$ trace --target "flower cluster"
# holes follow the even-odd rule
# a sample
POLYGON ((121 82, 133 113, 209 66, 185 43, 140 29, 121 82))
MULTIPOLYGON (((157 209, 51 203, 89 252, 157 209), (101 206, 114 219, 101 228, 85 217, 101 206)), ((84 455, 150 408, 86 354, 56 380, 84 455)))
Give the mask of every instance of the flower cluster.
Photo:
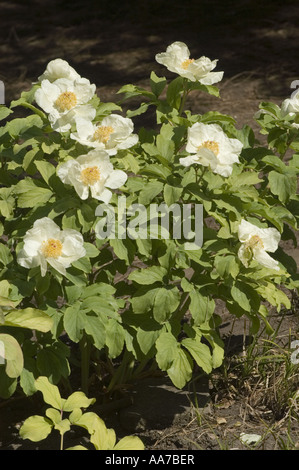
MULTIPOLYGON (((234 163, 240 163, 239 158, 243 145, 238 139, 228 137, 219 125, 196 122, 188 130, 186 150, 189 155, 179 159, 181 165, 188 167, 195 164, 209 167, 211 171, 224 177, 229 177, 232 173, 234 163)), ((177 41, 168 46, 166 52, 156 55, 156 61, 165 66, 170 71, 176 73, 182 77, 193 82, 197 81, 205 85, 211 85, 222 80, 223 72, 211 72, 217 66, 217 60, 212 61, 205 56, 198 59, 190 59, 190 51, 186 44, 177 41)), ((267 252, 273 252, 277 250, 280 239, 280 234, 275 228, 260 228, 242 219, 237 232, 241 243, 238 253, 239 258, 245 267, 253 260, 270 269, 279 270, 278 262, 269 256, 267 252)), ((298 98, 299 92, 293 98, 283 101, 282 110, 284 114, 299 112, 298 98)))
MULTIPOLYGON (((156 57, 158 68, 164 66, 164 74, 151 73, 146 87, 127 84, 117 91, 117 102, 102 102, 95 86, 62 59, 52 60, 30 90, 7 106, 0 107, 1 184, 0 191, 0 257, 2 312, 0 316, 0 327, 12 328, 14 335, 0 334, 10 350, 8 361, 0 369, 0 396, 9 396, 20 386, 27 395, 37 388, 35 382, 36 374, 44 374, 57 384, 68 377, 74 367, 81 366, 81 390, 88 391, 91 375, 111 394, 129 380, 137 380, 153 362, 181 390, 192 379, 194 372, 209 374, 222 365, 225 351, 219 328, 222 315, 217 315, 217 303, 233 316, 249 319, 252 335, 259 330, 263 321, 269 334, 272 326, 267 319, 269 305, 278 311, 291 309, 290 292, 299 289, 297 262, 284 248, 287 241, 296 242, 299 218, 298 178, 299 170, 299 94, 297 90, 280 105, 261 101, 255 120, 261 127, 263 142, 259 141, 250 125, 238 127, 234 117, 215 110, 195 114, 193 96, 197 99, 204 95, 219 96, 218 84, 224 73, 216 69, 217 61, 191 54, 185 43, 175 42, 156 57), (23 106, 29 115, 21 119, 11 117, 12 108, 23 106), (132 362, 132 367, 115 370, 123 356, 132 362), (17 326, 38 332, 19 336, 17 326), (74 349, 71 343, 80 344, 81 365, 74 349), (105 375, 98 366, 97 356, 103 363, 105 375), (143 126, 136 130, 135 116, 143 126), (139 116, 147 112, 142 124, 139 116)), ((57 410, 70 411, 69 400, 62 400, 53 416, 53 424, 64 432, 65 424, 57 410)), ((76 395, 76 412, 72 424, 88 425, 94 434, 94 419, 83 423, 76 395)))
MULTIPOLYGON (((114 169, 109 157, 116 154, 119 150, 133 147, 138 141, 138 136, 133 133, 133 125, 132 120, 113 113, 106 117, 100 122, 94 122, 96 110, 90 102, 96 91, 96 86, 87 79, 82 77, 65 61, 61 59, 55 59, 48 64, 46 70, 39 78, 39 86, 35 93, 35 101, 48 115, 49 122, 54 130, 61 133, 70 131, 70 137, 81 144, 91 148, 89 152, 76 158, 71 158, 57 166, 57 174, 63 183, 73 186, 80 199, 85 200, 90 196, 108 204, 112 196, 110 189, 117 189, 124 185, 127 180, 127 174, 123 171, 114 169)), ((47 263, 63 275, 66 269, 75 261, 86 255, 83 238, 81 234, 75 230, 61 230, 50 218, 46 217, 36 221, 32 229, 28 230, 24 238, 24 245, 18 256, 18 263, 24 267, 29 268, 40 266, 42 276, 46 275, 47 263)))
MULTIPOLYGON (((56 172, 62 182, 73 187, 80 199, 85 200, 89 197, 108 203, 112 196, 111 189, 118 189, 127 182, 127 174, 123 171, 114 168, 109 158, 120 151, 134 147, 138 142, 138 135, 134 133, 134 127, 131 119, 117 114, 106 115, 99 123, 95 120, 96 110, 91 101, 96 91, 96 86, 81 76, 63 59, 51 60, 44 73, 39 77, 39 86, 35 93, 35 101, 48 115, 49 122, 54 130, 61 133, 68 132, 70 138, 88 148, 88 152, 76 158, 69 158, 58 165, 56 172)), ((51 219, 45 218, 35 222, 34 227, 26 233, 23 250, 19 253, 19 263, 27 268, 40 265, 42 276, 45 276, 47 262, 61 274, 75 260, 85 255, 82 236, 74 231, 61 231, 51 219)), ((228 136, 219 124, 196 122, 187 128, 187 138, 184 157, 179 158, 179 162, 182 167, 189 167, 193 165, 200 165, 225 178, 231 176, 235 164, 239 164, 243 146, 242 141, 228 136)), ((222 80, 223 72, 213 72, 217 62, 206 57, 196 59, 190 58, 190 52, 185 43, 173 42, 164 53, 156 54, 156 61, 166 67, 170 71, 176 73, 186 81, 197 82, 203 85, 212 85, 222 80)), ((244 266, 248 267, 250 262, 255 260, 263 266, 278 270, 278 263, 266 253, 276 251, 280 238, 279 232, 272 228, 259 228, 244 220, 241 220, 238 233, 241 244, 237 254, 244 266)), ((285 114, 299 111, 297 95, 283 103, 282 110, 285 114)))

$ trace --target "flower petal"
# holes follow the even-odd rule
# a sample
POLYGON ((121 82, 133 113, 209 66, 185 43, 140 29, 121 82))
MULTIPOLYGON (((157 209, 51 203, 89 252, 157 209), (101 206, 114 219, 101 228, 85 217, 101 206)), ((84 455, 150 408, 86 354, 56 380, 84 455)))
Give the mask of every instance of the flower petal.
POLYGON ((128 177, 126 173, 121 170, 113 170, 113 171, 107 179, 105 183, 105 186, 112 189, 116 189, 119 188, 124 185, 127 180, 128 177))
POLYGON ((253 250, 254 254, 254 259, 259 262, 259 263, 265 267, 276 270, 279 270, 278 261, 273 259, 265 250, 261 249, 255 249, 253 250))

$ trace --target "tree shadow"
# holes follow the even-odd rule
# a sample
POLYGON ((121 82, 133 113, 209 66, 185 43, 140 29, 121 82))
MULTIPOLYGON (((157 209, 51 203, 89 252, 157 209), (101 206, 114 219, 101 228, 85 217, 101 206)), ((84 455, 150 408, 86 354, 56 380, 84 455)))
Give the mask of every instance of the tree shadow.
POLYGON ((172 77, 164 68, 155 62, 155 54, 164 51, 171 42, 179 40, 187 43, 193 57, 206 56, 219 59, 217 70, 224 70, 226 80, 240 73, 254 73, 265 78, 265 97, 272 93, 278 96, 284 96, 292 78, 296 78, 299 40, 298 24, 299 8, 297 2, 272 0, 263 3, 256 0, 225 1, 213 0, 196 1, 192 0, 165 2, 156 0, 144 1, 131 0, 129 6, 114 0, 63 1, 59 0, 32 0, 27 2, 16 1, 1 1, 0 10, 1 15, 0 78, 5 82, 7 100, 16 98, 24 87, 28 87, 43 71, 50 60, 59 57, 65 59, 82 74, 100 87, 109 86, 116 89, 125 83, 138 82, 146 79, 153 67, 157 73, 172 77), (272 85, 269 90, 269 77, 272 85))

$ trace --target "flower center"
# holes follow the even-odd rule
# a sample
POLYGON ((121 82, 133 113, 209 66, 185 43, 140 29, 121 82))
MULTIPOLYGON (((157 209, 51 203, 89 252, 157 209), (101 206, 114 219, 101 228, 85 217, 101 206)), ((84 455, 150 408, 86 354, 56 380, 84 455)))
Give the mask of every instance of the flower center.
POLYGON ((76 93, 66 91, 66 92, 61 93, 54 103, 55 105, 61 112, 68 111, 77 105, 77 98, 75 94, 76 93))
POLYGON ((99 181, 100 177, 100 172, 98 167, 96 166, 92 166, 94 167, 88 167, 81 171, 81 178, 82 182, 86 185, 92 185, 99 181))
POLYGON ((188 59, 184 60, 181 64, 181 66, 185 71, 189 66, 190 64, 194 62, 194 59, 188 59))
POLYGON ((63 246, 61 242, 58 240, 50 238, 45 242, 44 240, 42 250, 43 255, 47 258, 54 258, 56 259, 61 255, 63 246))
POLYGON ((199 150, 202 148, 206 148, 210 150, 217 156, 219 152, 219 144, 217 142, 208 140, 208 141, 203 142, 203 144, 198 147, 198 151, 199 150))
POLYGON ((247 243, 246 242, 247 248, 253 249, 256 248, 262 248, 263 250, 264 246, 263 241, 261 239, 258 235, 253 235, 247 243))
POLYGON ((94 133, 93 138, 93 139, 102 143, 107 143, 110 137, 114 130, 113 127, 109 126, 99 126, 94 133))

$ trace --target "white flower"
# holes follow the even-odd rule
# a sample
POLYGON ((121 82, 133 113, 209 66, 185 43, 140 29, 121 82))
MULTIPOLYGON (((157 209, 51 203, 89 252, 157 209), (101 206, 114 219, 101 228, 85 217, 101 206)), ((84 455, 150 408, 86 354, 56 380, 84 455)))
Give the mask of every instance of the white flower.
POLYGON ((38 77, 39 82, 46 79, 53 83, 56 79, 65 78, 73 81, 81 78, 79 74, 75 70, 74 68, 69 65, 67 61, 58 58, 53 60, 49 62, 44 73, 38 77))
POLYGON ((202 84, 207 85, 211 85, 222 80, 223 76, 223 72, 210 72, 216 67, 218 59, 211 61, 208 57, 203 56, 198 59, 190 59, 190 52, 186 44, 182 42, 175 42, 166 48, 166 52, 160 53, 155 56, 157 62, 167 67, 168 70, 188 79, 193 82, 198 81, 202 84))
POLYGON ((127 181, 127 177, 126 173, 120 170, 114 170, 107 152, 102 150, 92 150, 86 155, 82 155, 75 159, 69 160, 58 167, 57 173, 62 182, 72 185, 80 198, 83 200, 88 198, 90 191, 93 198, 103 201, 108 204, 112 196, 112 192, 106 188, 115 189, 120 188, 127 181))
POLYGON ((130 148, 138 142, 138 136, 133 133, 133 123, 131 119, 122 117, 122 116, 115 114, 111 114, 103 119, 100 124, 94 124, 89 120, 80 117, 76 119, 76 124, 77 132, 70 135, 70 137, 87 146, 108 151, 108 155, 115 155, 118 150, 130 148))
POLYGON ((57 224, 50 218, 45 217, 34 222, 33 228, 27 231, 24 237, 24 244, 23 248, 18 255, 18 263, 22 266, 29 269, 38 266, 41 268, 41 277, 45 276, 47 269, 47 264, 51 265, 54 269, 65 276, 66 268, 70 267, 72 263, 80 258, 85 256, 86 251, 83 245, 84 241, 82 235, 78 231, 71 229, 61 230, 57 224))
POLYGON ((213 172, 226 177, 232 174, 233 164, 239 162, 239 155, 243 147, 241 142, 237 139, 229 138, 224 132, 220 126, 216 124, 212 124, 194 123, 188 130, 188 134, 186 150, 190 155, 179 160, 183 166, 189 166, 193 164, 200 164, 204 166, 209 166, 213 172))
POLYGON ((241 245, 238 252, 238 256, 246 268, 251 260, 255 260, 263 266, 275 270, 279 270, 278 261, 274 260, 267 252, 276 252, 281 237, 279 232, 274 228, 260 228, 248 222, 243 219, 240 224, 238 230, 238 234, 241 245))
POLYGON ((47 79, 43 80, 40 87, 35 91, 35 101, 48 115, 49 120, 53 129, 59 132, 64 132, 70 129, 75 117, 82 116, 92 120, 96 115, 96 111, 91 105, 85 104, 94 96, 96 89, 96 85, 90 84, 89 79, 79 78, 74 81, 64 78, 59 78, 52 83, 47 79))
POLYGON ((291 95, 291 97, 283 101, 281 106, 281 110, 282 116, 287 116, 285 115, 290 114, 292 116, 299 112, 299 92, 296 93, 291 95))

